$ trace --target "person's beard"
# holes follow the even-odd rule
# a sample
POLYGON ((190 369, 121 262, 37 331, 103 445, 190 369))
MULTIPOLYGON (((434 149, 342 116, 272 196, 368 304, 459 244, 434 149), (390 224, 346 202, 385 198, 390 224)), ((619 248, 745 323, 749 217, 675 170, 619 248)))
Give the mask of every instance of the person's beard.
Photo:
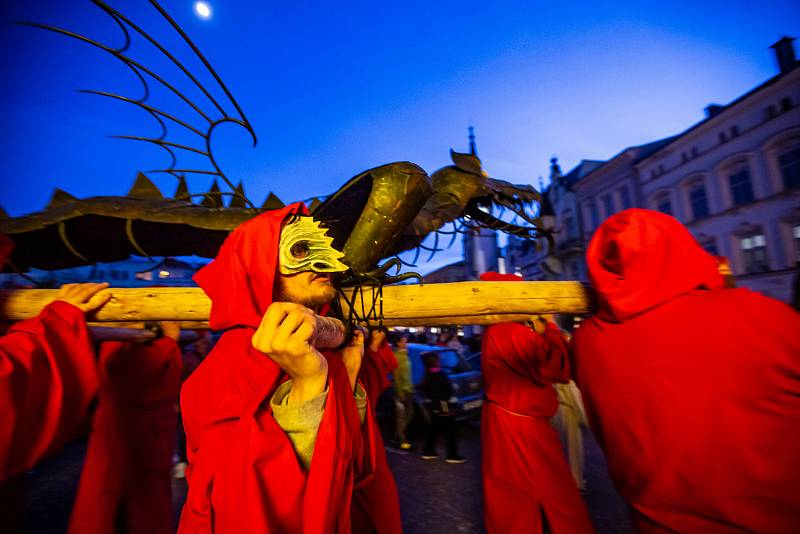
POLYGON ((331 284, 301 284, 293 283, 286 277, 279 275, 276 280, 274 301, 297 303, 316 311, 325 305, 331 302, 336 295, 336 290, 331 284))

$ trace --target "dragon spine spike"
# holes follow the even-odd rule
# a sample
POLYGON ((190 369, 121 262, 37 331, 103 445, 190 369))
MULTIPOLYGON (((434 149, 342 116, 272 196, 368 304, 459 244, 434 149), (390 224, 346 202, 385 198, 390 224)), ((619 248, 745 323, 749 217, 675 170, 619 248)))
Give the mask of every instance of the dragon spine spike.
POLYGON ((52 197, 46 207, 46 209, 54 208, 68 204, 77 201, 78 199, 69 193, 66 192, 59 188, 56 188, 53 193, 52 197))
POLYGON ((246 196, 245 196, 243 183, 241 180, 237 185, 233 192, 233 196, 229 204, 229 207, 234 208, 246 208, 246 196))
POLYGON ((210 189, 204 196, 204 200, 200 204, 206 207, 221 207, 222 203, 221 192, 216 178, 215 178, 210 189))
POLYGON ((145 175, 143 173, 139 172, 136 177, 133 185, 126 195, 130 197, 158 200, 163 200, 163 195, 156 185, 145 175))
POLYGON ((286 205, 271 191, 260 208, 263 210, 271 210, 283 208, 286 205))
POLYGON ((180 175, 178 178, 179 182, 174 195, 173 198, 177 200, 187 200, 191 198, 187 184, 184 176, 180 175))

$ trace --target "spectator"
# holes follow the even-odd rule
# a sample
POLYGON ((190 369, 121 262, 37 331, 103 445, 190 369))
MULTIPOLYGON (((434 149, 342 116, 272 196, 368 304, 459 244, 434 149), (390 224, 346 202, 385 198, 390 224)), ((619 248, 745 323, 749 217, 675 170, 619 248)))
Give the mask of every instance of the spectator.
POLYGON ((393 374, 395 407, 395 436, 399 443, 402 450, 411 450, 412 444, 407 440, 406 430, 414 414, 414 386, 412 380, 412 370, 407 348, 408 336, 402 333, 397 339, 395 351, 395 355, 398 365, 393 374))
POLYGON ((428 400, 426 407, 430 415, 426 430, 426 436, 422 459, 429 460, 438 458, 436 447, 437 438, 441 434, 445 436, 447 454, 446 463, 457 464, 463 463, 467 460, 458 454, 458 438, 452 403, 454 399, 452 386, 447 376, 441 371, 439 355, 435 352, 427 352, 422 354, 423 362, 426 368, 425 376, 420 386, 428 400))

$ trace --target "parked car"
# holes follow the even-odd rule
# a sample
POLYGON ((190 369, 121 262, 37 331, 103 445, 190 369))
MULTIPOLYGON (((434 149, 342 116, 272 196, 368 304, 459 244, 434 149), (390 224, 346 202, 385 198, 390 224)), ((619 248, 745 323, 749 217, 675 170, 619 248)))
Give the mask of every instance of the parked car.
POLYGON ((465 358, 468 363, 472 369, 482 373, 481 360, 481 352, 479 351, 468 354, 465 358))
POLYGON ((456 415, 457 419, 465 419, 479 415, 484 398, 482 383, 482 376, 479 370, 473 369, 467 360, 453 349, 446 347, 413 343, 408 343, 408 354, 412 371, 412 380, 415 385, 415 400, 420 407, 426 406, 428 400, 418 386, 425 376, 425 368, 421 355, 426 352, 436 352, 439 356, 442 370, 450 380, 455 398, 456 415))

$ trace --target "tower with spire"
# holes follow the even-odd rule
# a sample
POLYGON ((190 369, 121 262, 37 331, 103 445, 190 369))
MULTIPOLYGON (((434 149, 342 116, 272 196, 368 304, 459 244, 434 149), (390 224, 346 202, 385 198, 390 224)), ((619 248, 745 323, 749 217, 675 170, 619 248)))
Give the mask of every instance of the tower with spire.
MULTIPOLYGON (((498 271, 499 266, 497 232, 487 228, 477 228, 463 236, 463 250, 466 279, 477 279, 481 273, 489 271, 498 271)), ((469 153, 477 157, 477 151, 476 138, 473 126, 468 126, 469 153)))
POLYGON ((474 127, 470 125, 468 128, 469 136, 468 134, 469 144, 469 153, 477 157, 477 151, 474 131, 474 127))

